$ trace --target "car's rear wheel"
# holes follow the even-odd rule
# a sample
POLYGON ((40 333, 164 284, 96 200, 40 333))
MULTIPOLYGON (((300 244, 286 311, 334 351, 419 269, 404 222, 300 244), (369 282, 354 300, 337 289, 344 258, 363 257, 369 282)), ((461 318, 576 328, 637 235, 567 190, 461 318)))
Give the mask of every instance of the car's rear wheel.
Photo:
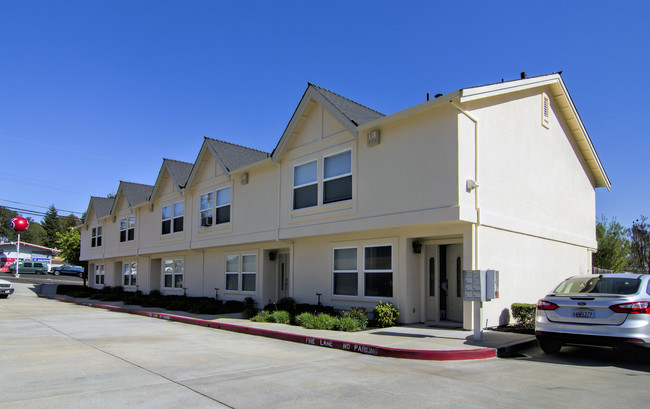
POLYGON ((539 338, 538 340, 540 347, 545 353, 550 354, 555 354, 559 353, 563 344, 559 340, 543 338, 539 338))
POLYGON ((54 272, 55 277, 56 276, 60 275, 60 271, 56 270, 54 272))

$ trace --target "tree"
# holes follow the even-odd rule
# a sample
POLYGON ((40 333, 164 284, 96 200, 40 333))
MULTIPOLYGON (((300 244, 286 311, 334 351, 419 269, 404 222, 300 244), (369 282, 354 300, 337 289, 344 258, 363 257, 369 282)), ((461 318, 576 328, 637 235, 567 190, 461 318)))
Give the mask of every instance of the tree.
POLYGON ((59 217, 60 225, 61 229, 62 229, 61 233, 67 232, 68 228, 73 228, 80 225, 82 223, 80 219, 76 216, 73 214, 69 214, 69 215, 61 217, 59 217))
POLYGON ((27 218, 29 224, 29 228, 25 232, 21 234, 21 241, 37 245, 44 245, 46 238, 46 233, 42 226, 38 223, 34 221, 30 218, 27 218))
POLYGON ((50 206, 43 219, 42 226, 45 230, 46 238, 45 236, 44 246, 51 248, 54 248, 58 239, 57 233, 62 233, 61 224, 59 220, 58 212, 54 205, 50 205, 50 206))
POLYGON ((78 230, 69 229, 63 234, 57 232, 57 240, 55 244, 60 251, 60 255, 67 263, 75 265, 79 263, 80 253, 80 234, 78 230))
POLYGON ((592 260, 593 266, 609 270, 615 273, 621 271, 628 263, 630 252, 630 242, 627 236, 627 230, 619 223, 614 219, 610 221, 603 215, 596 225, 596 236, 598 244, 598 251, 592 255, 592 260))
POLYGON ((646 274, 650 274, 650 226, 647 222, 647 217, 642 215, 639 219, 635 220, 629 232, 631 241, 631 256, 629 266, 636 272, 646 274))

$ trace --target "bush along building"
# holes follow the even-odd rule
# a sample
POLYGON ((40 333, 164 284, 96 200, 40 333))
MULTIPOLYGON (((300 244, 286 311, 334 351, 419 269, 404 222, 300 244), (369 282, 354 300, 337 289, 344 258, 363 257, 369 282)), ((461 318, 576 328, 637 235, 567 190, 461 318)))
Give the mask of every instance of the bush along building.
POLYGON ((90 198, 85 225, 81 227, 81 259, 89 262, 90 282, 96 287, 121 285, 127 291, 214 297, 224 300, 241 300, 251 296, 259 306, 290 296, 300 303, 320 303, 342 309, 354 306, 371 309, 382 300, 398 306, 402 323, 453 321, 468 329, 472 327, 472 304, 463 300, 462 270, 499 269, 499 298, 484 305, 485 325, 498 325, 513 302, 534 302, 565 276, 592 273, 591 254, 595 249, 595 189, 611 185, 559 73, 461 89, 387 116, 310 83, 272 153, 268 153, 206 137, 194 163, 164 159, 154 186, 121 182, 114 198, 90 198))

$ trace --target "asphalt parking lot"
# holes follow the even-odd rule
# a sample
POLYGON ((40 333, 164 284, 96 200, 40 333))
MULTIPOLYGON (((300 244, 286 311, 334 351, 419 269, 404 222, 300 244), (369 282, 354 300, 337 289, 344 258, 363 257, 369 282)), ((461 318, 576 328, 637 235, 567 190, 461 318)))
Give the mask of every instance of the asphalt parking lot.
POLYGON ((547 357, 535 346, 509 359, 438 362, 405 360, 369 356, 189 325, 37 298, 30 283, 16 283, 16 293, 0 303, 0 408, 42 408, 46 407, 85 408, 214 408, 219 407, 252 408, 408 407, 473 408, 550 407, 594 408, 609 407, 646 408, 649 397, 650 366, 632 354, 622 354, 601 348, 567 348, 557 357, 547 357))

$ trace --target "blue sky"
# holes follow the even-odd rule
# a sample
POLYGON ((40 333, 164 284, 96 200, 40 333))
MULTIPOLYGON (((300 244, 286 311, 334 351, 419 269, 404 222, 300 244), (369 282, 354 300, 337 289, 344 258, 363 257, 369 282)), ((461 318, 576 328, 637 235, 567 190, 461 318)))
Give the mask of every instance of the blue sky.
POLYGON ((444 93, 471 86, 518 78, 523 70, 530 76, 563 71, 563 77, 612 184, 612 190, 597 189, 597 212, 628 226, 642 214, 649 215, 650 191, 643 183, 650 173, 650 132, 643 120, 649 114, 650 2, 550 1, 543 2, 335 1, 28 1, 0 0, 0 139, 3 155, 1 205, 44 211, 34 205, 84 212, 91 195, 102 196, 116 191, 120 180, 154 184, 164 157, 193 163, 205 135, 271 152, 280 137, 309 81, 389 115, 426 100, 426 93, 444 93))

